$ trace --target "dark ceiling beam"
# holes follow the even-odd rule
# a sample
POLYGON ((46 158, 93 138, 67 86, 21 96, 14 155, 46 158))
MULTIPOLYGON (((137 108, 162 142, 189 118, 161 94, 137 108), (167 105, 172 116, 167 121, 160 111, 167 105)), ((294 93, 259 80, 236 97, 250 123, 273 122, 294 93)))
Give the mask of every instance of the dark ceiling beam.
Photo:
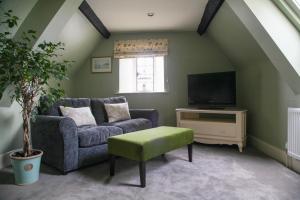
POLYGON ((224 0, 208 0, 208 2, 205 8, 205 10, 200 23, 198 27, 198 28, 197 32, 201 35, 203 35, 207 29, 210 23, 213 19, 217 12, 221 6, 223 4, 224 0))
POLYGON ((84 0, 80 6, 79 5, 79 10, 84 14, 91 23, 100 33, 103 37, 107 39, 109 38, 111 34, 101 21, 94 12, 87 2, 84 0))

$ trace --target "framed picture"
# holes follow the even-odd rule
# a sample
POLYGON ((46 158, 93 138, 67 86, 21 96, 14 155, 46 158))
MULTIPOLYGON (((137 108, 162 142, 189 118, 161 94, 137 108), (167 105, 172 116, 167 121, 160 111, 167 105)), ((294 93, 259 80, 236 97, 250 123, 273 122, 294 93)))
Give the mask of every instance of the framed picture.
POLYGON ((97 58, 92 58, 92 72, 95 73, 108 73, 112 72, 111 67, 111 57, 101 57, 97 58))

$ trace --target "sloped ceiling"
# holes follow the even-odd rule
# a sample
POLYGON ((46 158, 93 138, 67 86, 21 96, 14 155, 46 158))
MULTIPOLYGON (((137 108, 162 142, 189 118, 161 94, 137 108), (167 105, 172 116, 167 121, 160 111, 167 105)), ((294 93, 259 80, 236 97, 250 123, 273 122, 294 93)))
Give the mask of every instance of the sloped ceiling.
MULTIPOLYGON (((270 0, 255 1, 251 0, 235 1, 237 0, 227 0, 226 3, 234 14, 242 23, 246 29, 255 40, 258 45, 280 74, 280 76, 284 79, 295 94, 300 94, 300 76, 299 72, 300 56, 299 58, 300 50, 300 34, 296 29, 270 0)), ((250 50, 246 55, 251 54, 250 50)), ((224 27, 226 30, 228 27, 224 27)))
MULTIPOLYGON (((208 36, 217 44, 225 55, 226 55, 237 70, 237 98, 239 106, 248 110, 247 117, 247 134, 251 144, 251 139, 256 138, 264 142, 280 149, 285 150, 285 146, 287 141, 287 113, 288 107, 300 107, 300 95, 297 94, 300 88, 300 84, 297 84, 299 77, 283 52, 285 48, 280 48, 276 41, 257 18, 245 2, 247 1, 226 0, 218 12, 207 31, 208 36)), ((271 154, 262 146, 256 147, 258 148, 276 159, 282 161, 280 156, 271 154)), ((285 43, 290 45, 290 49, 296 49, 300 41, 296 39, 294 43, 285 43)), ((269 16, 266 18, 277 27, 280 23, 269 16)), ((261 0, 258 2, 272 3, 270 0, 261 0)), ((292 36, 286 39, 283 33, 280 38, 291 40, 292 36)), ((278 31, 277 36, 278 36, 285 31, 278 31)), ((282 19, 287 21, 284 25, 289 26, 287 19, 282 19)), ((269 9, 277 8, 270 6, 269 9)), ((277 13, 272 11, 271 15, 277 13)), ((279 17, 283 17, 279 12, 279 17)), ((257 3, 258 1, 250 1, 257 3)), ((300 51, 297 51, 299 56, 300 51)))
POLYGON ((230 60, 235 66, 233 67, 240 67, 246 64, 248 65, 254 63, 268 59, 263 51, 259 46, 257 42, 237 16, 234 13, 226 1, 218 12, 210 26, 207 33, 213 40, 215 42, 222 48, 223 52, 230 60))

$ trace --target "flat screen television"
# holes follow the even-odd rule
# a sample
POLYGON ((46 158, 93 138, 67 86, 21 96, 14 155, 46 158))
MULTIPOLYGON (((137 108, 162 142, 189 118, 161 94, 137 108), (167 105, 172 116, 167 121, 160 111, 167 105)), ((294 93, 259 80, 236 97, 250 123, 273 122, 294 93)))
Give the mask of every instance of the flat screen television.
POLYGON ((192 106, 205 107, 234 107, 236 104, 236 85, 235 74, 234 70, 229 72, 210 73, 202 74, 196 74, 188 75, 188 104, 192 106))

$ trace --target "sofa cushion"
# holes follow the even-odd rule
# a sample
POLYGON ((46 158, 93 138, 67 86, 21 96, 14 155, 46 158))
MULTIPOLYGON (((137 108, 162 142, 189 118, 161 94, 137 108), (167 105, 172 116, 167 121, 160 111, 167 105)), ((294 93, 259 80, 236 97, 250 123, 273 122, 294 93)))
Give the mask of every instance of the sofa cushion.
POLYGON ((104 105, 105 103, 109 104, 118 103, 123 103, 127 102, 125 97, 123 96, 118 96, 120 97, 102 98, 95 98, 91 99, 91 106, 92 112, 98 125, 102 124, 100 123, 108 122, 108 119, 106 111, 104 105))
POLYGON ((150 120, 142 118, 136 118, 138 119, 133 119, 122 121, 115 122, 111 123, 104 123, 103 125, 115 126, 120 128, 124 131, 122 132, 125 133, 137 131, 152 128, 152 124, 150 120))
MULTIPOLYGON (((59 107, 60 106, 71 107, 75 108, 84 107, 90 107, 91 102, 90 99, 86 98, 64 98, 62 99, 61 99, 55 103, 46 111, 42 112, 42 110, 39 110, 41 114, 45 115, 60 116, 62 115, 60 110, 59 107)), ((43 101, 47 101, 47 98, 44 98, 40 100, 43 101)))
POLYGON ((122 129, 118 127, 110 126, 101 126, 85 125, 87 126, 82 126, 78 127, 78 131, 79 145, 81 147, 89 147, 97 145, 106 143, 108 138, 108 137, 121 134, 123 133, 122 129))

